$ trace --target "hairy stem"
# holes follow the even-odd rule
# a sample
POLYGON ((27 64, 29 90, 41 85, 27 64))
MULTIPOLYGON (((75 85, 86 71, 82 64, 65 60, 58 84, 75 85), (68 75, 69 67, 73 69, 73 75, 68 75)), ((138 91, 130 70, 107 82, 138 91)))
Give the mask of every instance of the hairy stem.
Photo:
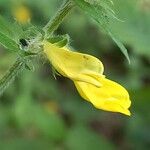
POLYGON ((71 1, 66 1, 60 8, 55 15, 47 24, 44 28, 43 28, 46 34, 46 38, 48 38, 59 26, 62 22, 63 20, 66 16, 72 9, 74 7, 74 3, 71 1))
POLYGON ((15 77, 24 69, 25 64, 21 59, 17 59, 16 61, 6 73, 0 81, 0 97, 2 95, 5 90, 9 85, 10 83, 14 81, 15 77))

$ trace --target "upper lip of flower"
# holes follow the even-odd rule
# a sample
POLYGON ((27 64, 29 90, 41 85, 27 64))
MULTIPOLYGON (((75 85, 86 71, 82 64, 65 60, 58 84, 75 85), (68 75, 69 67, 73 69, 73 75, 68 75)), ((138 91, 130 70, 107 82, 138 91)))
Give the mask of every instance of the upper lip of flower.
POLYGON ((102 76, 104 69, 102 62, 98 59, 90 55, 80 53, 67 50, 66 50, 67 48, 66 47, 60 48, 56 47, 55 44, 47 43, 49 42, 44 42, 44 51, 47 55, 52 64, 60 74, 73 80, 86 82, 92 84, 93 84, 98 87, 102 86, 101 85, 97 78, 97 76, 102 76))

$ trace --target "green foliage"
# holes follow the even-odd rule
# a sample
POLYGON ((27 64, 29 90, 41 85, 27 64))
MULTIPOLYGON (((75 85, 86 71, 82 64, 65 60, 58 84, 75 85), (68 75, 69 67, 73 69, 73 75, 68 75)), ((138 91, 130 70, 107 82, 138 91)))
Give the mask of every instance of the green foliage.
POLYGON ((130 64, 130 60, 127 50, 120 40, 117 40, 119 39, 115 37, 115 35, 110 32, 108 32, 108 33, 113 40, 118 46, 121 50, 123 54, 124 54, 130 64))
POLYGON ((114 11, 112 9, 109 5, 113 3, 112 2, 108 0, 101 1, 99 0, 88 1, 86 0, 74 0, 79 7, 83 10, 90 16, 100 25, 101 29, 105 31, 114 41, 118 46, 123 53, 126 57, 129 62, 130 62, 127 50, 124 46, 120 41, 114 34, 111 30, 111 28, 110 23, 111 19, 115 19, 117 22, 118 20, 115 15, 114 11))
POLYGON ((48 39, 47 40, 52 43, 54 43, 58 46, 62 47, 66 46, 69 42, 69 35, 65 34, 67 35, 55 36, 53 36, 48 39))
POLYGON ((12 51, 16 51, 15 52, 19 50, 19 46, 18 45, 14 40, 12 37, 13 33, 13 28, 10 27, 10 23, 8 23, 1 15, 0 17, 0 23, 1 21, 0 26, 0 43, 7 49, 12 51))
POLYGON ((88 15, 89 15, 99 23, 102 28, 102 29, 107 30, 109 27, 109 18, 113 16, 113 11, 105 2, 97 1, 92 1, 78 0, 74 0, 78 6, 82 8, 86 13, 87 11, 88 15))
POLYGON ((5 34, 5 36, 11 37, 12 35, 12 30, 10 26, 10 23, 5 20, 1 15, 0 17, 0 32, 4 34, 5 34))
POLYGON ((7 49, 13 51, 18 51, 19 49, 19 47, 17 43, 13 40, 6 36, 2 33, 0 33, 0 43, 7 49))
POLYGON ((118 17, 122 19, 124 21, 122 22, 110 22, 111 28, 114 33, 125 43, 129 45, 132 45, 133 48, 136 53, 142 55, 146 55, 146 57, 150 57, 149 49, 150 45, 149 43, 150 35, 150 6, 149 8, 150 2, 146 0, 125 0, 127 1, 121 0, 114 0, 114 6, 115 12, 117 12, 118 17))

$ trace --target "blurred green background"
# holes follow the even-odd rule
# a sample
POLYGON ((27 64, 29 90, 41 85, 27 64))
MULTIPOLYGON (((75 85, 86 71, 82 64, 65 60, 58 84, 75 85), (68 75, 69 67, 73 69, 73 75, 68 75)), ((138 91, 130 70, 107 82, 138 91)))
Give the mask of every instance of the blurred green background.
MULTIPOLYGON (((107 112, 94 108, 91 104, 85 101, 80 97, 71 81, 65 78, 57 76, 57 80, 54 79, 50 65, 44 60, 38 60, 35 64, 35 71, 31 71, 25 70, 5 92, 0 99, 0 150, 62 150, 113 150, 117 149, 126 150, 150 150, 150 0, 114 0, 114 9, 119 19, 124 21, 114 21, 110 22, 111 28, 125 45, 127 47, 131 61, 130 66, 118 48, 107 35, 103 34, 93 20, 88 17, 85 13, 78 8, 74 9, 59 28, 56 34, 69 34, 71 38, 71 44, 73 48, 81 52, 91 54, 101 59, 105 67, 105 73, 107 77, 118 82, 126 87, 129 91, 132 102, 131 110, 132 116, 128 117, 120 114, 107 112)), ((43 27, 47 22, 55 13, 63 1, 61 0, 0 0, 0 14, 8 20, 13 23, 14 21, 11 10, 12 6, 23 2, 31 12, 32 16, 31 23, 39 27, 43 27)), ((0 78, 15 60, 16 56, 6 50, 1 45, 0 50, 0 78)))

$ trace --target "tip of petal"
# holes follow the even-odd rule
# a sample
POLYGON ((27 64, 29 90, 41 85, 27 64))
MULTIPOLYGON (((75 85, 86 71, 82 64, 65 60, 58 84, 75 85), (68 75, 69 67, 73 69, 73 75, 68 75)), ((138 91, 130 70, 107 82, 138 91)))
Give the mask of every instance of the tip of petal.
POLYGON ((116 103, 115 101, 106 100, 108 101, 106 101, 102 103, 98 102, 100 103, 95 103, 95 101, 90 101, 96 108, 101 109, 107 111, 109 111, 123 114, 129 116, 131 115, 130 110, 129 112, 128 108, 124 107, 125 106, 119 103, 120 102, 116 103))
POLYGON ((123 115, 131 116, 131 114, 129 110, 127 110, 129 109, 125 110, 119 113, 125 114, 123 115))

